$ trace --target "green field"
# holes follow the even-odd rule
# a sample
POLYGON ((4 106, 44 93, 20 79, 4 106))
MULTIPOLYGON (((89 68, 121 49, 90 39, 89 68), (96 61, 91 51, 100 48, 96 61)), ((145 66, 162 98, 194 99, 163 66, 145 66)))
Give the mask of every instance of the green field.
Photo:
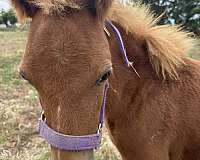
MULTIPOLYGON (((37 120, 40 115, 41 108, 39 106, 37 95, 36 91, 29 85, 21 80, 18 75, 17 70, 21 58, 24 51, 27 34, 27 32, 22 31, 17 31, 15 32, 0 32, 0 160, 48 160, 50 156, 50 150, 48 145, 37 135, 36 128, 37 124, 37 120)), ((96 160, 116 160, 120 159, 119 156, 109 140, 108 141, 108 136, 105 136, 103 140, 103 144, 99 151, 96 154, 96 160)), ((190 54, 191 57, 196 58, 200 58, 200 53, 198 48, 194 48, 194 49, 190 54)), ((107 135, 105 130, 103 135, 107 135)))

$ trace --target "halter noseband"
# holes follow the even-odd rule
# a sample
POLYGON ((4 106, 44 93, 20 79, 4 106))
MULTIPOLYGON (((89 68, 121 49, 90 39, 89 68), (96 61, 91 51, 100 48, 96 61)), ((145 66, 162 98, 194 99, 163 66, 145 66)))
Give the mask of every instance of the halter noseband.
MULTIPOLYGON (((99 121, 99 125, 96 134, 87 135, 81 136, 75 136, 62 134, 57 132, 48 126, 46 122, 44 113, 42 113, 42 115, 39 121, 38 127, 39 135, 43 138, 51 145, 61 150, 74 151, 79 151, 95 149, 101 144, 102 130, 103 125, 104 123, 105 111, 107 92, 109 87, 109 83, 106 83, 104 91, 103 99, 100 112, 99 121)), ((136 71, 131 62, 128 60, 124 44, 122 38, 122 37, 118 29, 110 21, 106 21, 106 26, 110 26, 115 34, 120 46, 120 50, 123 57, 127 66, 133 68, 136 73, 139 77, 139 75, 136 71)))
POLYGON ((101 133, 103 127, 105 111, 106 100, 107 92, 110 84, 106 83, 105 86, 102 104, 100 112, 98 129, 97 130, 96 134, 87 135, 81 136, 74 136, 62 134, 55 131, 47 125, 45 118, 44 113, 42 115, 39 121, 39 133, 41 137, 45 139, 48 143, 57 148, 63 150, 74 151, 78 151, 94 149, 98 147, 100 145, 101 141, 102 134, 101 133))

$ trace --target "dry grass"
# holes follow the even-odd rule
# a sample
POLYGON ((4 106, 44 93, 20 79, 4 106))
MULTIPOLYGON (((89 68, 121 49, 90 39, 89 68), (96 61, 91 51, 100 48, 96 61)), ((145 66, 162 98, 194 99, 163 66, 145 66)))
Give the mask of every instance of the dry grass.
MULTIPOLYGON (((22 55, 24 51, 27 32, 22 32, 18 31, 16 32, 0 32, 0 160, 46 160, 50 159, 50 150, 49 145, 45 143, 43 139, 39 138, 36 129, 37 121, 40 114, 41 109, 38 102, 36 90, 21 80, 19 78, 17 72, 18 65, 20 61, 22 55)), ((95 154, 96 160, 115 160, 120 159, 108 138, 106 135, 103 139, 103 143, 100 149, 95 154)))

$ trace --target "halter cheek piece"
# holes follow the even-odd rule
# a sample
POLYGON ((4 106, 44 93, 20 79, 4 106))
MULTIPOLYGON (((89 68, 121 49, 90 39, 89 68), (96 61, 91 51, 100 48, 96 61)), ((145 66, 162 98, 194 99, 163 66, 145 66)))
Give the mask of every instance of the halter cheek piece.
MULTIPOLYGON (((96 134, 87 135, 81 136, 75 136, 62 134, 57 132, 51 128, 47 125, 44 113, 42 113, 38 126, 39 135, 43 138, 51 145, 61 150, 72 151, 79 151, 95 149, 101 144, 102 130, 102 129, 104 122, 105 113, 106 101, 107 93, 109 86, 108 82, 107 84, 106 82, 103 97, 102 105, 101 106, 99 119, 99 123, 96 134)), ((132 68, 136 73, 139 77, 139 75, 136 71, 131 62, 128 60, 124 44, 120 33, 118 29, 109 21, 107 21, 105 26, 109 26, 113 31, 114 32, 119 43, 121 53, 124 59, 127 66, 132 68)))

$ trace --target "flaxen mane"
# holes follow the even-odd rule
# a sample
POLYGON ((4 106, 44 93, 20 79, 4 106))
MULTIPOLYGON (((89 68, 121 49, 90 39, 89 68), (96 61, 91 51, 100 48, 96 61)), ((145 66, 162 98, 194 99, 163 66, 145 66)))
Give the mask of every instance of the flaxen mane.
POLYGON ((124 6, 115 3, 111 7, 112 0, 24 0, 20 2, 15 0, 12 0, 12 5, 14 6, 18 16, 18 18, 22 20, 33 15, 37 9, 42 9, 46 14, 50 14, 52 12, 56 12, 58 13, 64 11, 66 6, 75 9, 79 10, 89 5, 95 9, 96 14, 100 17, 104 16, 107 12, 108 8, 111 6, 108 15, 107 13, 107 18, 117 23, 127 30, 126 31, 133 34, 137 38, 144 40, 147 46, 148 51, 148 55, 154 69, 159 77, 163 77, 165 79, 167 74, 172 79, 178 79, 177 68, 184 64, 183 58, 188 51, 192 48, 195 42, 194 39, 191 38, 189 33, 181 31, 181 28, 176 26, 164 25, 160 26, 156 25, 159 18, 155 18, 153 14, 150 11, 149 7, 139 4, 135 4, 133 7, 129 6, 124 6))
POLYGON ((178 75, 176 69, 182 65, 184 65, 183 57, 187 54, 190 49, 194 46, 195 42, 189 33, 182 31, 180 27, 176 26, 164 25, 160 26, 156 25, 159 19, 160 18, 155 18, 154 14, 150 10, 148 6, 139 4, 135 4, 133 7, 129 6, 123 6, 118 4, 114 4, 111 9, 108 15, 108 19, 117 22, 121 26, 126 29, 126 31, 133 34, 136 38, 143 39, 147 45, 148 53, 151 63, 157 74, 160 77, 166 78, 166 75, 173 79, 177 79, 178 75))

